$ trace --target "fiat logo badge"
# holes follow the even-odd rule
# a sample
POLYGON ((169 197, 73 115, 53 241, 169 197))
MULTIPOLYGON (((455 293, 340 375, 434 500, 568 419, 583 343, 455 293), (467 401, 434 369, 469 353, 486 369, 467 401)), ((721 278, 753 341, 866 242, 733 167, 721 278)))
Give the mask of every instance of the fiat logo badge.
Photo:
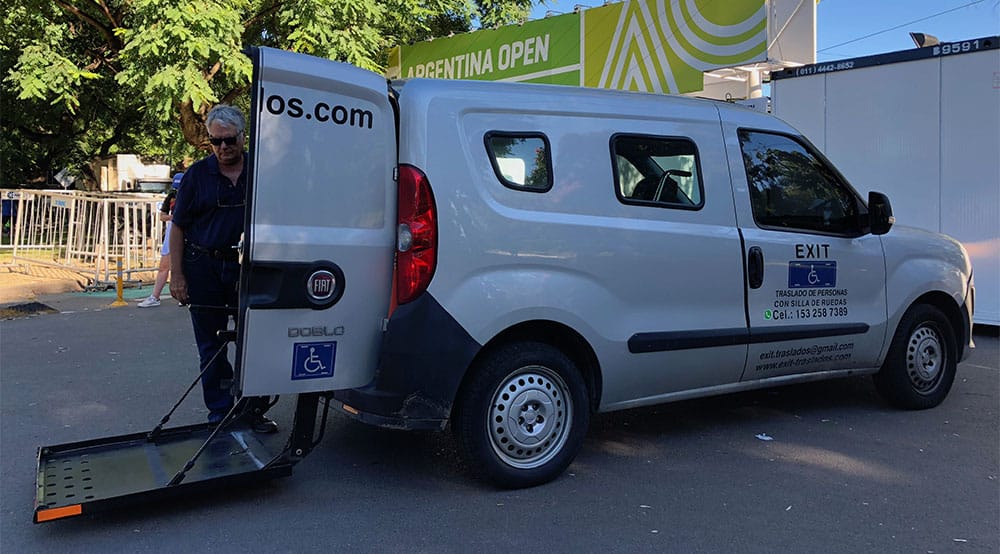
POLYGON ((308 295, 312 300, 321 302, 330 299, 333 295, 336 285, 336 280, 334 276, 330 271, 324 270, 319 270, 312 273, 308 279, 307 284, 307 291, 308 295))

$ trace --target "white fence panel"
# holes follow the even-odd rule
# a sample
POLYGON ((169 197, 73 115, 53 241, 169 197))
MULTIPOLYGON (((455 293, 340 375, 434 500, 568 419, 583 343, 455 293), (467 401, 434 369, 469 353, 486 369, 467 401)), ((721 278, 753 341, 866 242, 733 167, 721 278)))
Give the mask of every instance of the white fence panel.
POLYGON ((117 276, 117 264, 120 259, 125 277, 131 279, 134 274, 156 271, 163 239, 164 223, 159 220, 159 208, 163 199, 162 195, 144 194, 118 195, 73 191, 0 190, 0 196, 4 201, 4 236, 0 248, 12 251, 12 262, 44 265, 73 271, 87 276, 94 286, 113 283, 117 276))

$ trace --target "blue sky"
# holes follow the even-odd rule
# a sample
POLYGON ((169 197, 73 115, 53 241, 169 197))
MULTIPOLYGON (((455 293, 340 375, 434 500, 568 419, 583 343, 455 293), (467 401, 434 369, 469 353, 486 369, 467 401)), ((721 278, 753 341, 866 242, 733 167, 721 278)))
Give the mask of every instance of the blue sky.
MULTIPOLYGON (((946 42, 1000 34, 1000 0, 853 0, 821 0, 817 6, 817 61, 827 61, 908 49, 916 47, 908 35, 910 31, 931 34, 946 42)), ((545 5, 536 7, 532 13, 532 19, 541 19, 549 9, 554 13, 570 13, 576 4, 595 8, 604 4, 602 0, 551 0, 545 5)), ((697 0, 701 2, 714 0, 697 0)))

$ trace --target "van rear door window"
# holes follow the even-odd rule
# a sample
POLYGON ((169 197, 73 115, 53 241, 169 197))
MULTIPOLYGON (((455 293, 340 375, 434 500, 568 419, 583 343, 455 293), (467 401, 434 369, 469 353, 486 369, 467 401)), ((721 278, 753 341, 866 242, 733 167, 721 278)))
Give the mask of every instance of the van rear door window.
POLYGON ((493 169, 501 183, 512 189, 536 192, 547 192, 552 186, 551 155, 547 138, 541 133, 491 132, 485 136, 485 144, 493 169))
POLYGON ((614 161, 616 193, 622 203, 688 209, 697 209, 703 206, 703 192, 696 146, 691 140, 683 138, 634 135, 615 135, 610 142, 614 161))

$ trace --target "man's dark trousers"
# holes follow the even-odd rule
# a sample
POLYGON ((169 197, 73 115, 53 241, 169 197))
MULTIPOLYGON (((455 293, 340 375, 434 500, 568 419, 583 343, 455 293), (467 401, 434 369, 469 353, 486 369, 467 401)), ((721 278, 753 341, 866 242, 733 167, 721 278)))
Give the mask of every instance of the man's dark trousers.
POLYGON ((235 315, 238 305, 239 264, 235 261, 214 258, 209 253, 186 246, 184 253, 184 274, 187 282, 192 322, 200 359, 200 369, 204 371, 201 380, 205 404, 209 411, 209 420, 220 420, 233 406, 233 397, 230 390, 233 377, 233 369, 228 359, 228 349, 224 340, 218 338, 218 331, 227 329, 230 315, 235 315), (210 361, 212 365, 206 369, 210 361))

